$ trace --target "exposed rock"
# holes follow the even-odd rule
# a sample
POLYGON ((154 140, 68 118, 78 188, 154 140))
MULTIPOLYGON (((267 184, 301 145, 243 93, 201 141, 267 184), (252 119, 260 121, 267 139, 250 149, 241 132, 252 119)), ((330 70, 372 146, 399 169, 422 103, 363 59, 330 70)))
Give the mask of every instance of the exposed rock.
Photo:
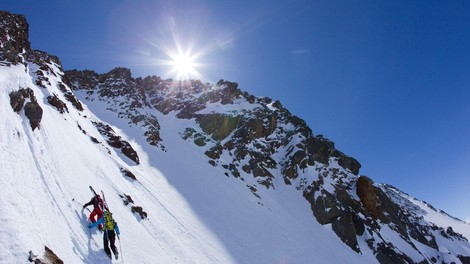
POLYGON ((378 207, 377 192, 373 184, 372 180, 365 176, 360 176, 357 181, 356 192, 360 199, 366 211, 372 215, 376 219, 380 217, 382 212, 378 207))
POLYGON ((24 105, 25 101, 25 99, 22 92, 18 91, 14 91, 9 94, 10 98, 10 103, 14 111, 18 113, 21 111, 24 105))
POLYGON ((135 175, 127 169, 122 167, 120 169, 121 173, 123 173, 123 175, 130 178, 134 180, 137 180, 135 175))
POLYGON ((4 11, 0 11, 0 59, 9 61, 14 64, 16 64, 23 61, 19 55, 19 54, 30 50, 29 33, 29 26, 26 19, 23 15, 17 15, 4 11))
MULTIPOLYGON (((148 214, 144 211, 142 207, 140 206, 131 205, 131 212, 133 213, 137 213, 140 217, 142 220, 147 218, 148 214)), ((123 194, 119 194, 119 195, 123 201, 126 206, 130 204, 134 204, 134 202, 131 196, 124 193, 123 194)))
POLYGON ((37 50, 29 50, 26 54, 26 58, 30 61, 40 66, 39 71, 42 72, 47 72, 53 74, 53 71, 50 66, 51 64, 55 64, 59 67, 61 68, 61 62, 59 58, 59 57, 50 54, 43 51, 37 50))
POLYGON ((220 156, 223 150, 223 148, 220 144, 216 145, 209 150, 205 152, 205 156, 206 155, 212 159, 215 159, 213 160, 220 158, 220 156))
POLYGON ((24 108, 26 117, 29 119, 32 130, 34 131, 35 129, 40 127, 40 123, 42 119, 43 111, 43 110, 40 106, 37 101, 33 101, 35 102, 27 102, 24 108))
POLYGON ((64 263, 51 249, 46 246, 45 247, 45 252, 44 257, 46 261, 49 261, 49 263, 56 264, 64 264, 64 263))
POLYGON ((59 99, 57 95, 54 94, 54 96, 48 96, 47 99, 48 103, 55 107, 59 112, 59 113, 64 114, 65 112, 69 112, 67 106, 63 101, 59 99))
POLYGON ((461 264, 470 264, 470 256, 466 256, 458 255, 459 260, 463 263, 461 264))
POLYGON ((119 195, 122 199, 124 203, 125 206, 126 204, 126 206, 130 204, 130 203, 134 204, 134 202, 130 195, 128 195, 124 193, 121 195, 120 193, 119 195))
POLYGON ((70 92, 65 92, 64 95, 68 101, 72 103, 72 104, 77 110, 82 111, 84 110, 82 105, 80 101, 75 97, 75 95, 70 92))
POLYGON ((23 107, 23 106, 27 98, 30 101, 25 104, 24 109, 26 117, 28 118, 33 131, 37 128, 40 127, 40 123, 42 119, 43 110, 38 103, 34 94, 33 90, 29 88, 23 88, 17 91, 14 91, 9 94, 10 98, 10 103, 12 107, 15 112, 19 113, 23 107))
POLYGON ((29 251, 28 261, 31 262, 33 262, 35 264, 64 264, 64 263, 49 247, 45 246, 45 251, 43 255, 43 258, 40 258, 31 251, 29 251))
POLYGON ((313 194, 309 194, 308 197, 312 197, 310 201, 313 213, 318 222, 323 225, 331 223, 343 213, 336 207, 336 198, 331 194, 327 192, 323 192, 322 194, 317 197, 315 201, 313 201, 313 194))
POLYGON ((137 164, 141 163, 140 162, 139 158, 137 153, 127 141, 123 140, 121 136, 117 135, 113 129, 107 124, 102 123, 98 122, 94 122, 94 123, 98 130, 103 136, 107 137, 107 143, 111 146, 115 148, 120 149, 122 153, 137 164))
POLYGON ((321 163, 326 164, 328 163, 329 157, 332 152, 333 149, 334 151, 334 143, 326 139, 322 138, 313 137, 309 137, 306 142, 306 148, 307 152, 311 157, 313 160, 321 163))
POLYGON ((133 213, 138 213, 142 220, 147 218, 147 213, 144 211, 142 207, 138 206, 133 206, 132 205, 131 210, 133 213))
POLYGON ((205 115, 200 115, 196 116, 196 120, 197 120, 201 128, 206 134, 211 135, 212 139, 217 140, 221 140, 226 138, 236 127, 240 118, 239 116, 233 116, 221 114, 207 114, 205 115))
POLYGON ((82 89, 88 90, 92 90, 96 88, 98 84, 99 75, 94 71, 86 70, 81 71, 75 70, 70 70, 65 72, 65 75, 69 86, 82 89))
POLYGON ((379 243, 377 246, 377 252, 376 256, 378 261, 382 264, 404 264, 415 263, 413 260, 406 256, 397 252, 396 248, 393 245, 384 243, 379 243))
POLYGON ((337 218, 332 222, 332 228, 333 230, 343 242, 357 252, 360 252, 356 237, 356 233, 355 226, 353 220, 353 214, 351 213, 343 213, 337 218))

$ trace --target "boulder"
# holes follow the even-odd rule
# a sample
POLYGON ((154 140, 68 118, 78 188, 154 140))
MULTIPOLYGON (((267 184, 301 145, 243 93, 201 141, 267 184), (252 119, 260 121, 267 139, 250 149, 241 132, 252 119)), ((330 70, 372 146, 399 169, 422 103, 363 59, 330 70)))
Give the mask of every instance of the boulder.
POLYGON ((376 188, 373 185, 373 181, 369 178, 365 176, 360 176, 357 181, 356 188, 356 193, 359 197, 362 204, 366 212, 370 213, 370 215, 376 219, 381 215, 381 211, 378 207, 378 200, 376 188))
POLYGON ((37 102, 38 101, 33 101, 35 102, 28 102, 25 106, 25 114, 28 119, 29 119, 31 127, 33 131, 37 128, 39 128, 43 113, 43 110, 37 102))
POLYGON ((25 101, 25 99, 23 95, 20 91, 14 91, 9 94, 10 98, 10 102, 11 106, 15 112, 19 113, 22 109, 24 105, 25 101))

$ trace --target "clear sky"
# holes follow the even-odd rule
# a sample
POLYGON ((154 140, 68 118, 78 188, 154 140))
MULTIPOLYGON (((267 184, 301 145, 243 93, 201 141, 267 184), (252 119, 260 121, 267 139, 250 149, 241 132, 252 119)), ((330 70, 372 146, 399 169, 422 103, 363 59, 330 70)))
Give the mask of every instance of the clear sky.
POLYGON ((246 1, 199 1, 101 0, 97 1, 49 0, 0 0, 0 9, 26 15, 30 25, 31 48, 43 50, 60 57, 65 69, 92 69, 102 74, 118 66, 130 67, 134 76, 158 75, 168 78, 174 75, 168 62, 171 58, 170 53, 179 50, 193 56, 194 69, 202 80, 214 83, 221 79, 238 82, 241 89, 255 95, 278 99, 294 114, 304 119, 316 134, 322 134, 335 142, 337 148, 360 161, 362 165, 361 174, 368 176, 377 182, 388 183, 465 221, 470 215, 470 1, 463 0, 447 1, 420 0, 414 1, 309 1, 268 0, 246 1))

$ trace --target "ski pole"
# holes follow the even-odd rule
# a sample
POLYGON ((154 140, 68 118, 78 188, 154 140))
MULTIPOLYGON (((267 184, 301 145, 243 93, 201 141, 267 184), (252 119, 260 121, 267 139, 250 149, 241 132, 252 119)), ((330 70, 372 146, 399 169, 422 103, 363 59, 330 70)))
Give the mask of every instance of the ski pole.
POLYGON ((121 236, 117 235, 119 243, 120 250, 121 258, 122 263, 124 263, 123 255, 120 239, 120 237, 121 236))
MULTIPOLYGON (((80 203, 73 198, 72 201, 73 202, 77 203, 79 205, 83 208, 83 204, 80 203)), ((91 210, 89 208, 85 207, 84 209, 89 210, 87 211, 91 213, 91 210)))

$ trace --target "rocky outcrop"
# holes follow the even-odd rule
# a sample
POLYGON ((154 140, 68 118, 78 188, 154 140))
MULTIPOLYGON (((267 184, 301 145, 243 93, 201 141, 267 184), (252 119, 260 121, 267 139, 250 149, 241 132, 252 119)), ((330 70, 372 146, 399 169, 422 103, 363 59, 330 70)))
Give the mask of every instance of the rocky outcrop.
MULTIPOLYGON (((25 89, 21 89, 18 91, 14 91, 9 94, 10 98, 10 102, 11 106, 16 113, 19 113, 23 108, 24 104, 26 100, 25 97, 25 93, 27 98, 28 96, 29 98, 29 94, 26 94, 26 90, 25 89)), ((32 92, 32 90, 30 89, 28 90, 32 92)))
POLYGON ((30 125, 33 131, 37 128, 39 128, 41 120, 42 120, 43 110, 37 101, 32 101, 27 103, 26 104, 24 108, 24 109, 26 117, 29 119, 30 125))
POLYGON ((130 171, 128 169, 121 167, 120 170, 123 175, 133 180, 137 180, 136 176, 130 171))
POLYGON ((66 111, 67 113, 69 112, 67 106, 63 101, 59 99, 57 95, 54 94, 53 96, 48 96, 47 99, 48 103, 55 107, 59 112, 59 113, 64 114, 66 111))
POLYGON ((11 92, 9 96, 10 96, 10 103, 14 111, 18 113, 22 110, 24 104, 24 109, 25 115, 29 120, 30 125, 33 131, 37 128, 39 128, 41 120, 42 120, 43 110, 37 101, 35 96, 33 90, 29 88, 21 88, 20 90, 11 92))
POLYGON ((17 55, 30 50, 29 33, 29 26, 26 19, 23 15, 17 15, 9 13, 4 11, 0 11, 0 60, 5 60, 15 64, 21 62, 22 62, 22 58, 17 55))
POLYGON ((356 192, 359 197, 361 202, 364 207, 365 211, 369 213, 373 218, 378 219, 382 214, 382 212, 378 206, 378 202, 377 191, 373 184, 372 180, 365 176, 359 176, 356 187, 356 192))
POLYGON ((49 247, 45 246, 45 251, 42 258, 40 258, 35 254, 31 251, 29 251, 28 261, 31 262, 35 264, 50 264, 48 263, 57 264, 62 264, 64 263, 49 247))
POLYGON ((121 150, 122 153, 137 164, 141 164, 137 153, 127 141, 123 140, 121 136, 120 136, 107 124, 99 122, 93 122, 96 127, 101 134, 106 138, 108 144, 112 147, 121 150))
POLYGON ((204 133, 211 136, 212 139, 217 140, 222 140, 226 138, 237 126, 238 122, 241 118, 239 116, 235 116, 220 114, 207 114, 203 115, 196 115, 196 120, 199 124, 204 133))
MULTIPOLYGON (((93 71, 80 71, 76 70, 66 71, 64 78, 72 90, 85 90, 89 96, 87 99, 94 100, 96 95, 98 100, 113 103, 115 98, 119 98, 119 105, 113 106, 118 116, 129 120, 129 124, 140 126, 149 144, 154 146, 158 146, 163 150, 164 148, 160 134, 160 125, 157 118, 144 109, 151 106, 146 99, 146 93, 144 92, 151 84, 159 85, 159 79, 155 79, 150 77, 144 79, 140 78, 136 79, 132 78, 130 70, 125 68, 116 68, 105 74, 98 74, 93 71)), ((81 112, 83 108, 79 100, 66 94, 66 98, 81 112)))
POLYGON ((130 195, 125 194, 123 193, 124 194, 119 194, 119 195, 123 201, 125 206, 131 205, 131 212, 133 213, 137 213, 140 217, 141 220, 143 220, 147 218, 148 216, 147 212, 145 212, 141 206, 137 206, 133 205, 134 203, 134 202, 130 195))
POLYGON ((18 15, 3 11, 0 11, 0 48, 5 49, 19 53, 23 51, 27 51, 30 50, 29 33, 29 26, 26 19, 23 15, 18 15))

